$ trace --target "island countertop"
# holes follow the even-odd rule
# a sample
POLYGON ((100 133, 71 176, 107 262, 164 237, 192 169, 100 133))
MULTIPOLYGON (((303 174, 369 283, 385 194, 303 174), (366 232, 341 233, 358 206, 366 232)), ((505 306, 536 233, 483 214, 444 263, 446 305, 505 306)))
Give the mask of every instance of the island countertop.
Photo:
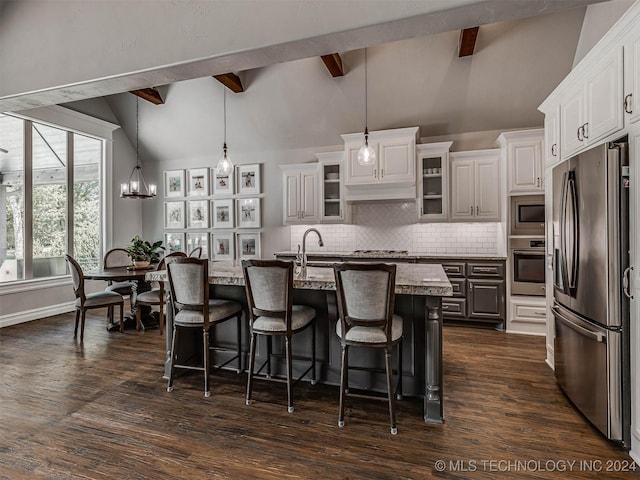
MULTIPOLYGON (((399 294, 442 297, 453 295, 453 288, 440 264, 421 264, 399 263, 397 265, 395 294, 399 294)), ((335 281, 333 269, 322 267, 308 267, 305 275, 297 274, 294 278, 294 288, 298 289, 319 290, 335 290, 335 281)), ((209 284, 244 286, 244 280, 240 262, 209 262, 209 284)), ((148 281, 167 281, 166 270, 148 272, 144 278, 148 281)))

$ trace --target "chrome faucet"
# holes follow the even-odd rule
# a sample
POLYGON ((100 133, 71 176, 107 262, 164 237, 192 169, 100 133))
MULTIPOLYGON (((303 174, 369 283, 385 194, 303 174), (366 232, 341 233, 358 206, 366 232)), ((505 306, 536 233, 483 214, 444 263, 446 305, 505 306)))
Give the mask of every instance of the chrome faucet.
POLYGON ((315 228, 309 228, 304 232, 302 242, 301 268, 302 272, 306 272, 307 261, 306 248, 306 241, 307 235, 311 232, 315 232, 318 237, 318 244, 320 247, 324 246, 323 240, 321 235, 319 231, 315 228))

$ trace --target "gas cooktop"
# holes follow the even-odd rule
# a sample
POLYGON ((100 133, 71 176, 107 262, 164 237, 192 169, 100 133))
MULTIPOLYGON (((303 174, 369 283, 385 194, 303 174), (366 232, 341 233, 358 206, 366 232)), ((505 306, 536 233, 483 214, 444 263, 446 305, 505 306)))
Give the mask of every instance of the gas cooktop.
POLYGON ((357 256, 387 256, 391 255, 396 256, 408 256, 408 250, 356 250, 351 253, 357 256))

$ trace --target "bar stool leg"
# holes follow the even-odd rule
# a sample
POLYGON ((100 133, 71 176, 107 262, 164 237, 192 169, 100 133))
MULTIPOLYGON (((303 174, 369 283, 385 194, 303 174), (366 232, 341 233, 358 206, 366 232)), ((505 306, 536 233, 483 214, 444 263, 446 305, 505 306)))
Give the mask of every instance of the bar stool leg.
POLYGON ((170 366, 170 370, 168 384, 167 389, 168 393, 173 391, 173 383, 176 358, 177 356, 175 347, 176 345, 176 341, 178 333, 178 329, 174 324, 173 330, 172 343, 171 347, 170 366))
POLYGON ((312 367, 311 374, 312 376, 311 381, 311 385, 316 385, 316 323, 314 319, 313 323, 312 328, 312 367))
POLYGON ((392 371, 391 352, 391 348, 385 350, 385 354, 387 377, 387 388, 389 403, 389 409, 391 425, 391 434, 393 435, 397 434, 397 429, 396 424, 394 404, 394 396, 392 390, 392 371))
POLYGON ((348 386, 348 345, 342 344, 342 360, 341 375, 340 398, 340 405, 338 425, 340 427, 344 427, 344 420, 345 398, 346 393, 348 386))
POLYGON ((74 339, 77 338, 77 333, 79 324, 80 314, 81 314, 80 309, 76 309, 75 323, 74 334, 74 339))
POLYGON ((291 337, 288 335, 285 336, 286 352, 287 374, 287 385, 288 407, 288 413, 293 413, 294 410, 292 396, 292 356, 291 337))
POLYGON ((211 393, 209 386, 209 372, 210 368, 209 365, 210 361, 209 354, 209 328, 203 328, 203 360, 205 383, 205 388, 204 397, 210 397, 211 393))
POLYGON ((248 376, 246 394, 246 405, 251 405, 252 387, 252 381, 254 366, 255 358, 256 338, 256 334, 252 330, 250 341, 250 349, 248 371, 248 376))
POLYGON ((402 340, 401 338, 397 345, 398 351, 398 378, 396 394, 396 400, 402 400, 403 396, 402 383, 403 362, 402 361, 403 356, 402 355, 402 340))
POLYGON ((242 313, 240 312, 237 317, 237 326, 236 324, 237 332, 237 352, 238 360, 237 358, 238 364, 237 373, 240 374, 242 370, 242 344, 241 327, 241 323, 242 313))

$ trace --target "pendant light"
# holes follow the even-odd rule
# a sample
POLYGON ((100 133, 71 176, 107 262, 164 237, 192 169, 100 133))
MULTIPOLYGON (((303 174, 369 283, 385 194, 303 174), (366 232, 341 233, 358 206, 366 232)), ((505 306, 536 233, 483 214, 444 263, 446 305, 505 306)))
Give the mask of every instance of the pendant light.
POLYGON ((364 142, 357 154, 357 160, 360 165, 365 166, 370 166, 374 164, 376 160, 376 154, 374 149, 368 145, 368 139, 369 134, 368 129, 368 114, 367 95, 368 91, 367 78, 367 49, 365 48, 364 56, 365 78, 365 119, 364 142))
POLYGON ((138 124, 139 118, 139 99, 136 97, 136 165, 133 169, 127 183, 121 183, 121 198, 142 199, 154 198, 157 192, 157 188, 155 184, 147 184, 142 173, 141 163, 139 153, 139 128, 138 124))
POLYGON ((222 158, 218 162, 216 168, 217 173, 222 176, 226 176, 230 175, 233 171, 234 166, 227 154, 226 133, 226 87, 223 86, 223 99, 224 121, 224 133, 223 154, 222 158))

